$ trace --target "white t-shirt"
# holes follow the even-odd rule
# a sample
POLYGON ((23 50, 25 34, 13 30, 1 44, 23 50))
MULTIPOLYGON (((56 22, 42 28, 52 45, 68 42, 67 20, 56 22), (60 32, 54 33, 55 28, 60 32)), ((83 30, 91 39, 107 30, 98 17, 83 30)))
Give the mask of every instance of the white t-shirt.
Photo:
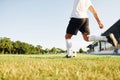
POLYGON ((71 17, 78 18, 88 18, 87 11, 90 6, 91 5, 92 5, 91 1, 89 0, 75 0, 74 3, 73 10, 71 16, 71 17))

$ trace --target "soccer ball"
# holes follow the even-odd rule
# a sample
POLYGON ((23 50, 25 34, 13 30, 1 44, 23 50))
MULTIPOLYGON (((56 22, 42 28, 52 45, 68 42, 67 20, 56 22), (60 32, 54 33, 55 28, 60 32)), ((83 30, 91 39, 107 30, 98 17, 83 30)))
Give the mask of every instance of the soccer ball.
POLYGON ((72 54, 73 57, 76 57, 77 54, 76 51, 73 51, 72 54))

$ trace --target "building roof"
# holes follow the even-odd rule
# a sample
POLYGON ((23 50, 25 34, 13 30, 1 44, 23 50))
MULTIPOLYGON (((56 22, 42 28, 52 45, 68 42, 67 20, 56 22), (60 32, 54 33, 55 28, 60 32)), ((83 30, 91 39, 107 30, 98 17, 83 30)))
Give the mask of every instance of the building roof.
POLYGON ((100 35, 105 36, 107 36, 111 33, 113 33, 115 37, 118 41, 119 45, 120 43, 120 19, 107 30, 105 32, 100 35))

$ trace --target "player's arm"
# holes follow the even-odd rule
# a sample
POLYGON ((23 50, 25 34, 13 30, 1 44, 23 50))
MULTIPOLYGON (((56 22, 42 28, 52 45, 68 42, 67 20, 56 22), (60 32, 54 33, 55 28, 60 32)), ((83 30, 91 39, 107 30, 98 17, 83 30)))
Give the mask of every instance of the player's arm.
POLYGON ((100 20, 99 16, 98 16, 97 12, 93 6, 91 5, 89 8, 90 12, 91 11, 95 18, 98 24, 101 29, 104 27, 101 21, 100 20))

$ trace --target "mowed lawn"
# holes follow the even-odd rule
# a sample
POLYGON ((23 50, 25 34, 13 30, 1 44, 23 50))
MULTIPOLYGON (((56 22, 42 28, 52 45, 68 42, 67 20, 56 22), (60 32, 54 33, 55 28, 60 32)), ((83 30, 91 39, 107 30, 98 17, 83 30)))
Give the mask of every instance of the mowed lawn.
POLYGON ((53 55, 0 55, 0 80, 120 80, 120 56, 106 55, 96 55, 80 54, 76 56, 78 57, 68 59, 64 58, 65 54, 55 54, 53 55))

